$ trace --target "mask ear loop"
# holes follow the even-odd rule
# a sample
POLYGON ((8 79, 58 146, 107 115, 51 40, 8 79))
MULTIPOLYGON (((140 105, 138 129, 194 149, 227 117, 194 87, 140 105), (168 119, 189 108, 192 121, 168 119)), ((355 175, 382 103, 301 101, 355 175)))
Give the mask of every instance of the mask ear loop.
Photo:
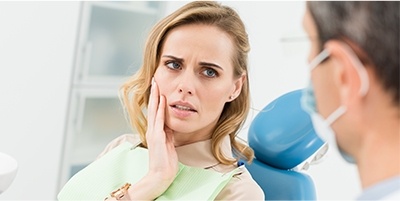
MULTIPOLYGON (((361 62, 358 57, 350 47, 345 43, 341 42, 342 46, 343 44, 344 49, 350 56, 349 58, 351 63, 352 63, 356 70, 360 78, 361 84, 360 88, 359 93, 361 96, 365 96, 368 91, 369 87, 369 82, 368 75, 364 66, 361 62)), ((347 106, 341 106, 336 110, 329 116, 327 117, 326 122, 329 126, 330 125, 347 110, 347 106)))
POLYGON ((311 62, 309 65, 310 71, 310 72, 319 65, 322 61, 326 59, 330 54, 329 50, 325 49, 317 55, 311 62))
POLYGON ((335 110, 332 114, 327 117, 325 121, 328 126, 329 124, 329 126, 337 119, 346 112, 347 108, 346 106, 340 106, 339 108, 335 110))

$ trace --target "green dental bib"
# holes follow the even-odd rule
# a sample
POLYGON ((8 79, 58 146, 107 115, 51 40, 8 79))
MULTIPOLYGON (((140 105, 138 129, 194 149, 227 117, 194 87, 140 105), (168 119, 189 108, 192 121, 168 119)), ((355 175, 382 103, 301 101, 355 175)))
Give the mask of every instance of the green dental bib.
MULTIPOLYGON (((148 150, 140 147, 136 147, 128 141, 116 147, 103 156, 86 167, 72 177, 65 185, 59 193, 57 197, 59 201, 68 200, 104 200, 104 198, 109 196, 111 192, 117 189, 127 183, 135 184, 148 172, 148 150)), ((231 179, 238 169, 232 171, 227 173, 219 173, 212 170, 187 166, 179 164, 180 168, 173 182, 167 190, 155 200, 213 200, 231 179)))

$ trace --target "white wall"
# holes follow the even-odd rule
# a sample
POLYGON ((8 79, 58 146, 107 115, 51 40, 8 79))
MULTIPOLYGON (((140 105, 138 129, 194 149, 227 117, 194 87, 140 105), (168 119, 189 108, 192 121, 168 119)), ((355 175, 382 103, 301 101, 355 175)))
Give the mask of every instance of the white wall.
MULTIPOLYGON (((20 164, 19 172, 14 182, 6 192, 0 195, 0 200, 49 200, 55 198, 62 144, 74 50, 75 40, 78 24, 79 2, 73 2, 0 2, 0 122, 0 151, 14 156, 20 164)), ((285 93, 305 86, 308 78, 306 59, 307 51, 286 52, 304 47, 298 43, 283 43, 279 40, 284 36, 295 36, 302 35, 301 18, 304 11, 304 2, 228 2, 222 3, 235 8, 243 18, 249 34, 251 46, 250 61, 250 79, 253 110, 240 136, 246 139, 248 126, 259 110, 275 98, 285 93)), ((360 190, 355 167, 344 163, 336 153, 332 153, 322 163, 312 167, 308 172, 314 179, 319 199, 326 200, 352 199, 360 190)), ((176 1, 168 4, 168 13, 185 3, 176 1)))
POLYGON ((8 154, 16 158, 19 164, 19 169, 16 177, 10 188, 0 195, 0 200, 48 200, 55 199, 61 152, 69 89, 79 10, 79 2, 13 2, 0 2, 0 136, 0 151, 8 154))

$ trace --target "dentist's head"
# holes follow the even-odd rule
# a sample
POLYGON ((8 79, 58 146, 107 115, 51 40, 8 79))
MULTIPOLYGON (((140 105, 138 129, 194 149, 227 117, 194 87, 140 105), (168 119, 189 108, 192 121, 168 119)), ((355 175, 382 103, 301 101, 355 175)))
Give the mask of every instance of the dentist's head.
POLYGON ((311 41, 311 48, 309 53, 310 71, 310 86, 303 92, 302 103, 304 109, 310 113, 317 133, 332 146, 337 148, 346 160, 357 164, 363 188, 400 174, 400 167, 399 96, 399 59, 400 55, 399 46, 399 2, 307 2, 307 8, 303 20, 303 26, 311 41))

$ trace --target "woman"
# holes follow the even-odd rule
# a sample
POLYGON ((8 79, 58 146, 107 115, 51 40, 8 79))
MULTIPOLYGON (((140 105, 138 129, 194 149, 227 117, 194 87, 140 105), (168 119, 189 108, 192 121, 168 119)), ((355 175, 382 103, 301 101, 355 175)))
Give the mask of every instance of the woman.
MULTIPOLYGON (((126 140, 149 149, 149 172, 137 183, 125 188, 124 199, 139 200, 153 200, 159 196, 171 185, 178 171, 178 161, 185 165, 210 169, 223 173, 229 172, 238 167, 238 159, 233 156, 232 149, 236 156, 251 161, 253 157, 253 151, 248 146, 237 141, 235 137, 246 118, 249 108, 249 88, 247 72, 247 57, 249 49, 248 37, 243 23, 237 13, 229 7, 223 6, 215 2, 191 2, 165 18, 154 27, 146 43, 143 65, 139 71, 127 82, 122 87, 122 98, 132 125, 138 130, 139 135, 124 135, 112 141, 101 155, 102 155, 126 140), (147 108, 147 118, 142 110, 147 108)), ((216 200, 264 200, 263 192, 243 166, 218 195, 216 200)))

